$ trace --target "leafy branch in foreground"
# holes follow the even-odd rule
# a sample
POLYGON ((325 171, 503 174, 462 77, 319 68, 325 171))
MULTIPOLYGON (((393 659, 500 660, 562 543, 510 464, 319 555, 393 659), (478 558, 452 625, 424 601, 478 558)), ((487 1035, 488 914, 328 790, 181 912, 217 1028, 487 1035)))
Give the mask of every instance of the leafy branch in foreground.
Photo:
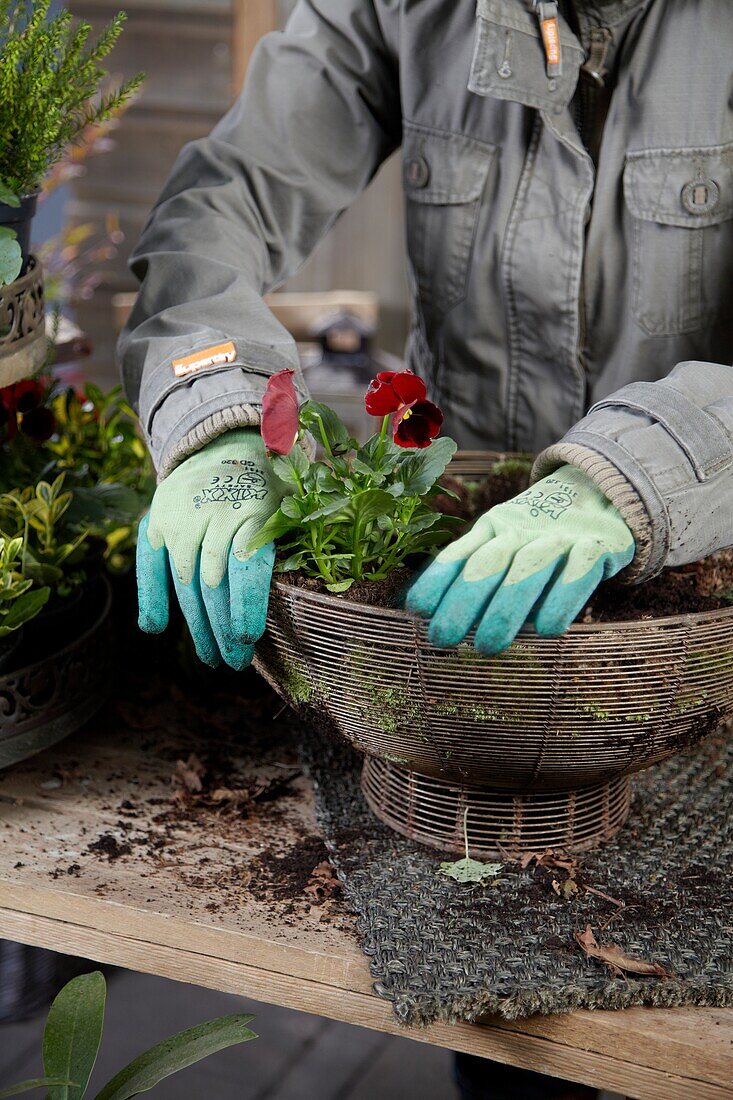
MULTIPOLYGON (((47 1100, 84 1100, 102 1037, 106 996, 106 981, 99 971, 73 978, 58 994, 48 1014, 43 1039, 43 1061, 46 1077, 20 1082, 0 1091, 0 1100, 41 1088, 47 1088, 47 1100)), ((121 1069, 96 1095, 94 1100, 127 1100, 153 1088, 167 1077, 225 1048, 245 1042, 258 1037, 246 1025, 252 1020, 251 1016, 235 1014, 212 1020, 184 1031, 156 1045, 121 1069)))

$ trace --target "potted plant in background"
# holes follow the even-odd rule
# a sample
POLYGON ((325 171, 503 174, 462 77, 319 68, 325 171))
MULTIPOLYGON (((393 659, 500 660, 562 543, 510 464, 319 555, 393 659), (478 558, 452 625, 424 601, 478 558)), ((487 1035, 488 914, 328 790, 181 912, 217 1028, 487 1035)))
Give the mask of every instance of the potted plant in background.
POLYGON ((121 12, 114 17, 95 41, 90 41, 91 24, 74 20, 66 8, 51 14, 51 0, 0 0, 0 231, 0 242, 6 262, 20 263, 17 275, 29 264, 30 228, 42 179, 84 135, 87 128, 110 119, 139 88, 143 78, 140 74, 102 97, 98 94, 108 75, 100 65, 111 52, 121 32, 126 16, 121 12))
POLYGON ((138 89, 143 79, 141 74, 109 92, 103 90, 107 75, 101 64, 114 47, 124 25, 124 12, 114 17, 96 40, 90 41, 91 24, 74 20, 66 8, 51 14, 51 0, 0 0, 0 381, 10 383, 34 374, 45 361, 44 299, 42 270, 30 253, 31 224, 43 178, 59 164, 75 142, 84 142, 91 131, 111 119, 138 89))
POLYGON ((137 433, 137 420, 116 389, 107 395, 89 383, 80 393, 47 375, 0 389, 0 536, 17 548, 18 569, 30 592, 46 589, 44 605, 26 627, 22 644, 10 655, 0 675, 0 690, 11 700, 0 723, 0 768, 58 741, 88 719, 108 696, 113 682, 113 633, 109 618, 111 595, 108 576, 124 577, 133 562, 137 522, 151 499, 155 480, 147 452, 137 433))
POLYGON ((251 548, 274 539, 278 554, 265 635, 256 648, 255 665, 298 712, 365 751, 364 795, 377 816, 405 834, 447 851, 463 852, 466 810, 469 848, 477 858, 550 847, 583 850, 613 836, 628 816, 631 775, 691 745, 733 714, 733 610, 733 554, 716 558, 605 599, 601 589, 562 638, 539 637, 528 628, 504 654, 490 658, 477 652, 469 640, 450 650, 430 645, 425 623, 402 609, 401 593, 422 561, 456 532, 456 520, 436 511, 473 498, 479 511, 514 495, 529 476, 526 458, 485 454, 454 455, 453 441, 437 438, 443 415, 425 397, 424 385, 407 371, 380 373, 365 397, 367 412, 382 418, 381 430, 360 449, 330 408, 308 402, 299 409, 288 371, 272 378, 264 399, 262 431, 273 466, 290 491, 251 548), (320 442, 324 456, 311 464, 296 441, 309 431, 320 442), (690 579, 699 586, 694 602, 670 598, 674 591, 690 594, 690 579))

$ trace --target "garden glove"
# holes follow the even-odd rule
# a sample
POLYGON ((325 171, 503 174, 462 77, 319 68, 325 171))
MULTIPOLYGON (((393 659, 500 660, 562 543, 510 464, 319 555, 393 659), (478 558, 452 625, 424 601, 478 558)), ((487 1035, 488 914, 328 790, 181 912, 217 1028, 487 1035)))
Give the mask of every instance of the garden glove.
POLYGON ((619 513, 588 476, 578 468, 566 465, 509 501, 496 506, 479 518, 469 532, 443 549, 412 585, 407 596, 407 609, 430 618, 429 637, 432 644, 442 647, 456 646, 476 626, 475 647, 480 652, 493 656, 509 646, 525 622, 531 619, 540 636, 560 636, 574 620, 600 582, 630 564, 636 550, 633 536, 619 513))
POLYGON ((172 583, 201 661, 215 668, 222 660, 237 670, 251 664, 254 643, 264 632, 275 550, 272 543, 249 556, 245 549, 267 519, 276 512, 286 490, 267 462, 265 447, 258 429, 238 429, 227 432, 182 462, 158 486, 149 512, 140 523, 137 556, 139 624, 143 631, 156 634, 166 629, 169 616, 169 579, 172 583))

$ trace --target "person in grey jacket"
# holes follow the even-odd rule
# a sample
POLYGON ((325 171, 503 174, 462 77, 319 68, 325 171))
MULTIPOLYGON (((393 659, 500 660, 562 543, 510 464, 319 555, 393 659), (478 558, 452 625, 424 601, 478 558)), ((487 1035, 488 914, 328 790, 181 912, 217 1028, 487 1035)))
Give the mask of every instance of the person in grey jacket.
POLYGON ((560 4, 528 0, 300 0, 284 31, 266 36, 254 52, 243 93, 209 137, 184 147, 131 259, 142 288, 118 349, 128 394, 138 411, 161 480, 139 541, 140 623, 148 631, 165 629, 171 578, 203 661, 244 667, 264 626, 273 551, 248 557, 247 542, 280 501, 257 428, 267 376, 290 367, 305 398, 294 342, 265 306, 262 296, 292 274, 392 152, 401 146, 413 315, 406 359, 446 414, 446 430, 464 447, 537 452, 533 490, 479 521, 469 536, 445 550, 412 589, 408 606, 431 618, 431 638, 453 645, 476 626, 476 645, 490 653, 507 645, 529 617, 541 633, 561 633, 601 578, 616 573, 634 583, 733 543, 733 5, 727 0, 568 0, 560 4))

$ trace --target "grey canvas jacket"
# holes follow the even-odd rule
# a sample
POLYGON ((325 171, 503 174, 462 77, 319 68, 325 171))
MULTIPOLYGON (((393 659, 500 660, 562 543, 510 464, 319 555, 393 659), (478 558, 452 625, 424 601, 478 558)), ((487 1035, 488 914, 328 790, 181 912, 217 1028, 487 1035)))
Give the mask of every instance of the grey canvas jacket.
POLYGON ((464 447, 538 451, 537 477, 567 461, 585 469, 623 513, 638 543, 628 577, 638 580, 733 542, 733 2, 724 0, 566 0, 559 21, 562 71, 550 73, 532 0, 343 0, 300 0, 284 32, 267 36, 255 52, 242 96, 209 137, 184 147, 130 262, 143 287, 119 346, 124 376, 162 477, 191 452, 230 427, 254 424, 268 374, 298 364, 294 343, 263 304, 262 295, 294 272, 393 150, 402 149, 413 318, 406 364, 423 377, 446 415, 446 429, 464 447), (224 361, 208 363, 207 348, 229 344, 224 361), (192 371, 173 369, 173 360, 192 355, 192 371))

